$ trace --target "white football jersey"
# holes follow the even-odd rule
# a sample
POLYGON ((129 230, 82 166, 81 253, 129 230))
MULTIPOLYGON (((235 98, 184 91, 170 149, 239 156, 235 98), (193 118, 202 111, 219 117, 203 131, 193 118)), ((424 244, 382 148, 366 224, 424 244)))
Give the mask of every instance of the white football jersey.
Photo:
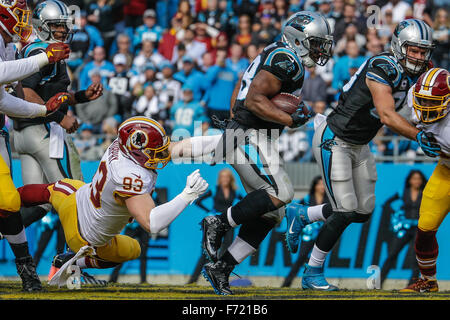
POLYGON ((125 157, 119 149, 119 143, 117 138, 108 148, 102 158, 97 171, 94 176, 91 183, 85 185, 76 192, 77 211, 81 236, 92 245, 99 246, 106 244, 111 238, 120 233, 127 223, 131 222, 132 218, 129 213, 127 207, 116 198, 117 196, 126 197, 148 193, 151 193, 155 186, 157 175, 155 171, 146 169, 138 165, 131 160, 125 157))
POLYGON ((438 121, 431 123, 423 123, 419 121, 415 112, 413 105, 413 87, 411 87, 408 93, 408 107, 410 110, 411 117, 409 120, 416 125, 417 128, 426 132, 434 133, 434 136, 441 147, 441 152, 442 152, 449 157, 441 157, 441 162, 450 168, 450 116, 448 115, 442 119, 438 121))

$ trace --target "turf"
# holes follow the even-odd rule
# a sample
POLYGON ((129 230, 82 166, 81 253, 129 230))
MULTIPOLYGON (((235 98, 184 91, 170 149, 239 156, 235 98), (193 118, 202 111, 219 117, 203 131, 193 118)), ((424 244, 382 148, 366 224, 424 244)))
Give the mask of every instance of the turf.
POLYGON ((111 284, 106 287, 97 287, 85 285, 79 290, 71 290, 64 288, 51 287, 44 284, 42 292, 36 293, 21 292, 21 283, 16 281, 0 281, 0 300, 141 300, 226 300, 349 300, 446 300, 450 299, 450 291, 421 294, 401 293, 397 291, 375 290, 342 290, 335 292, 328 292, 306 291, 296 288, 252 287, 231 287, 235 295, 225 296, 219 296, 215 294, 212 288, 208 286, 190 285, 179 286, 171 285, 136 284, 111 284))

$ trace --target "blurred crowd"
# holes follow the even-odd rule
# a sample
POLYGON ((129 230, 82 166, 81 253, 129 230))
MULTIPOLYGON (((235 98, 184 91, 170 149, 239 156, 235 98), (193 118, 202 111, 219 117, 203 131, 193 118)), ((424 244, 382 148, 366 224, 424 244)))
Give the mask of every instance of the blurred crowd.
MULTIPOLYGON (((326 16, 333 31, 334 41, 334 56, 326 65, 307 69, 302 96, 318 113, 328 114, 336 104, 340 90, 367 58, 390 49, 390 38, 397 23, 408 18, 422 19, 433 28, 436 47, 433 56, 433 65, 449 69, 450 2, 446 0, 191 0, 146 1, 142 0, 115 1, 111 0, 85 1, 67 1, 66 5, 77 5, 81 10, 76 22, 77 31, 71 44, 71 56, 67 62, 72 80, 72 90, 84 90, 92 83, 103 83, 105 90, 104 95, 98 100, 78 105, 71 110, 82 124, 76 136, 75 143, 83 159, 98 159, 117 134, 117 127, 123 119, 135 115, 145 115, 158 120, 175 141, 185 136, 215 133, 217 129, 211 117, 228 118, 232 92, 239 77, 263 48, 270 43, 279 40, 283 23, 291 14, 303 10, 319 11, 326 16), (373 4, 381 10, 373 17, 373 4)), ((280 138, 280 149, 286 161, 314 161, 310 149, 312 137, 312 123, 304 130, 285 130, 280 138)), ((391 141, 379 140, 371 145, 376 155, 389 155, 395 149, 414 158, 418 146, 411 142, 404 142, 394 147, 391 141)), ((379 134, 389 136, 395 134, 382 129, 379 134)))

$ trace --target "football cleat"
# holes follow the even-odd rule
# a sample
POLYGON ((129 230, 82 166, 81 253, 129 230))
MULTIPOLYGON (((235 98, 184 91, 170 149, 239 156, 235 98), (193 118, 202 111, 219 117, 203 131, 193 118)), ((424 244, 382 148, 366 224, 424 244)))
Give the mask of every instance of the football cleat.
POLYGON ((303 290, 329 291, 335 291, 339 290, 337 287, 328 283, 324 276, 323 270, 323 266, 319 267, 313 267, 306 264, 302 280, 302 286, 303 290))
POLYGON ((399 290, 399 292, 412 293, 417 293, 415 292, 421 293, 434 292, 438 292, 439 290, 437 280, 430 280, 419 278, 415 281, 415 282, 403 289, 399 290))
POLYGON ((297 204, 288 204, 285 210, 286 214, 287 224, 286 239, 286 243, 288 248, 291 253, 296 253, 299 246, 301 233, 303 228, 307 225, 311 223, 308 218, 307 211, 308 206, 297 204))
POLYGON ((215 263, 210 262, 210 263, 205 264, 202 270, 202 274, 205 278, 212 286, 216 294, 221 295, 232 295, 233 293, 230 288, 229 281, 229 277, 234 267, 233 265, 229 265, 225 262, 220 260, 215 263))
POLYGON ((21 258, 16 258, 15 260, 17 272, 22 279, 22 283, 23 291, 31 292, 36 291, 42 291, 42 285, 39 277, 36 272, 36 267, 32 257, 29 255, 21 258))
POLYGON ((81 271, 81 280, 82 284, 92 285, 97 286, 106 286, 108 285, 108 281, 107 280, 103 280, 97 279, 93 276, 84 271, 81 271))
POLYGON ((222 239, 225 234, 231 227, 223 222, 215 215, 211 215, 204 218, 201 222, 201 227, 203 231, 202 245, 204 252, 206 256, 210 261, 215 262, 218 260, 218 252, 220 247, 222 243, 222 239))

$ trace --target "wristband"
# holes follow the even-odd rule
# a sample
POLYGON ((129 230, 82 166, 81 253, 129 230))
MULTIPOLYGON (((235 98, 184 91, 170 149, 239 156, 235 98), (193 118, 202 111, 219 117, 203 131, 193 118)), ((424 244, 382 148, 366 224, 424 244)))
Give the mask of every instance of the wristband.
POLYGON ((79 90, 81 91, 77 91, 74 95, 75 99, 77 103, 85 103, 91 101, 87 98, 86 94, 86 90, 79 90))

